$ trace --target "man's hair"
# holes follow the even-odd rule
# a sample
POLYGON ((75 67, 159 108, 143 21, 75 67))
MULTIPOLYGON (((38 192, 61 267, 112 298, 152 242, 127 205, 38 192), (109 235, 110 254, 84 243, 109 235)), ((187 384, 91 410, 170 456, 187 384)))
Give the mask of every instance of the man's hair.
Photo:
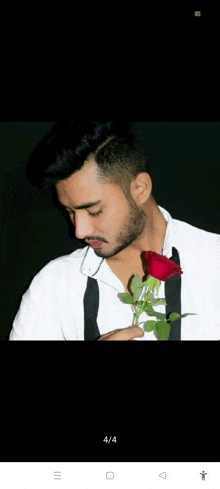
POLYGON ((130 185, 135 176, 139 173, 146 172, 151 175, 150 162, 145 144, 138 131, 134 129, 133 123, 125 122, 58 122, 53 125, 51 129, 41 140, 36 146, 29 156, 26 171, 26 176, 33 185, 39 188, 52 190, 57 182, 67 178, 77 171, 79 171, 90 158, 94 158, 98 166, 98 180, 101 184, 108 183, 120 186, 125 196, 130 198, 130 185))

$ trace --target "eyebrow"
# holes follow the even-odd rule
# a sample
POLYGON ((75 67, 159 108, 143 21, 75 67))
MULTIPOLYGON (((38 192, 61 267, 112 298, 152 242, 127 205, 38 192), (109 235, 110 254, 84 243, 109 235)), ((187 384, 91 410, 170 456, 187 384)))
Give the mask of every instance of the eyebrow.
MULTIPOLYGON (((79 206, 76 206, 75 209, 86 209, 96 205, 102 202, 100 201, 102 200, 99 200, 95 202, 88 202, 79 206)), ((60 202, 61 206, 65 207, 63 208, 69 208, 65 206, 65 205, 60 202)))

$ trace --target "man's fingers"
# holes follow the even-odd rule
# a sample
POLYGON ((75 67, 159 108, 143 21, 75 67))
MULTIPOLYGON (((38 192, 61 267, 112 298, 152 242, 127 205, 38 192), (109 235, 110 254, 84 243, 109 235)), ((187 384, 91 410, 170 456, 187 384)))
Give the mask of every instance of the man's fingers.
POLYGON ((123 329, 115 330, 111 332, 100 337, 98 341, 104 340, 109 341, 120 341, 120 340, 124 341, 128 341, 134 339, 132 338, 140 337, 144 336, 144 332, 141 328, 137 327, 129 327, 125 329, 123 329))
POLYGON ((98 341, 103 340, 110 336, 114 335, 116 332, 121 331, 120 329, 116 329, 116 330, 110 332, 106 334, 101 336, 98 340, 98 341))
POLYGON ((137 337, 142 337, 144 336, 144 332, 141 328, 137 327, 128 327, 130 328, 124 329, 115 334, 119 335, 118 336, 118 340, 130 340, 137 337))

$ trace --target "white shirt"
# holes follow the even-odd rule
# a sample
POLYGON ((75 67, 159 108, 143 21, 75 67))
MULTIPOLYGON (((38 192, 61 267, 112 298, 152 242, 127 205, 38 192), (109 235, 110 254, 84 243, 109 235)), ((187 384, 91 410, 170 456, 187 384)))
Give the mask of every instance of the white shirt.
MULTIPOLYGON (((116 294, 125 292, 124 286, 111 270, 105 259, 98 257, 89 245, 70 254, 51 261, 36 274, 27 290, 22 297, 20 307, 13 322, 13 328, 10 334, 10 340, 84 340, 84 313, 83 300, 89 276, 97 280, 99 291, 99 306, 97 320, 98 327, 101 335, 116 329, 127 328, 133 324, 133 311, 132 306, 121 302, 116 294)), ((181 319, 181 340, 220 340, 220 235, 208 232, 178 220, 172 219, 171 215, 164 209, 158 206, 168 224, 166 230, 163 251, 164 256, 171 258, 173 246, 177 249, 180 257, 180 265, 183 272, 181 276, 181 314, 195 312, 196 316, 188 316, 181 319)), ((149 340, 157 340, 154 332, 145 333, 138 341, 149 340)), ((161 281, 158 297, 165 298, 165 282, 161 281)), ((138 321, 145 321, 156 318, 149 317, 145 311, 140 317, 138 321)), ((155 311, 165 313, 165 305, 154 307, 155 311)), ((144 289, 140 301, 146 292, 144 289)))

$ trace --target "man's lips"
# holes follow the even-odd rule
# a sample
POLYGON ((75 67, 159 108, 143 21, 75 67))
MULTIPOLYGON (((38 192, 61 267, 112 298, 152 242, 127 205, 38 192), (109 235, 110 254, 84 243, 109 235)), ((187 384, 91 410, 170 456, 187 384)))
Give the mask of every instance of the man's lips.
POLYGON ((95 242, 90 242, 91 246, 97 248, 101 246, 103 242, 101 241, 93 241, 95 242))

